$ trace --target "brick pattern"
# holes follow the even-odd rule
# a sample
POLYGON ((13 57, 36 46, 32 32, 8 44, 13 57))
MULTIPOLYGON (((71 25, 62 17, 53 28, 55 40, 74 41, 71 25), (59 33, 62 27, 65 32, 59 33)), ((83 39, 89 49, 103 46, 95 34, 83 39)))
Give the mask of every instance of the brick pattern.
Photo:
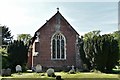
POLYGON ((76 41, 76 35, 78 35, 68 22, 66 21, 62 15, 59 12, 57 13, 48 21, 37 31, 40 32, 39 38, 40 40, 39 39, 39 44, 36 45, 40 47, 37 47, 37 51, 39 52, 38 56, 34 57, 33 61, 34 65, 33 63, 34 66, 38 64, 42 65, 44 67, 60 67, 76 65, 76 51, 75 47, 76 41), (56 32, 55 26, 56 28, 57 22, 56 24, 57 16, 59 16, 60 22, 60 32, 65 36, 66 40, 66 60, 51 60, 51 39, 52 35, 56 32))

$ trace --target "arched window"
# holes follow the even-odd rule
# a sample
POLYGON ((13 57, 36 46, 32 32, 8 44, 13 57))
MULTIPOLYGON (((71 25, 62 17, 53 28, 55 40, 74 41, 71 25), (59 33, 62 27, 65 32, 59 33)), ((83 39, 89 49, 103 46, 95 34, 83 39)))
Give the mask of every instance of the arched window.
POLYGON ((66 41, 64 35, 60 33, 57 33, 53 35, 51 41, 51 59, 54 60, 62 60, 66 59, 66 46, 65 48, 66 44, 66 41))

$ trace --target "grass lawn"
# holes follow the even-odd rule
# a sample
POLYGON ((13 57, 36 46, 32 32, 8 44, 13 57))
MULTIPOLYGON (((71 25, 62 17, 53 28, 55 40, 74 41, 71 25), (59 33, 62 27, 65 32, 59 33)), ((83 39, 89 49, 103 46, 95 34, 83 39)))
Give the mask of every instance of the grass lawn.
MULTIPOLYGON (((82 73, 84 72, 74 74, 70 74, 63 72, 55 72, 56 75, 60 75, 61 76, 63 80, 120 80, 120 74, 112 74, 98 73, 93 73, 87 72, 89 73, 82 73)), ((7 78, 7 80, 11 79, 9 80, 57 80, 55 78, 49 77, 48 77, 46 73, 25 73, 19 74, 21 75, 14 73, 16 74, 12 74, 12 76, 8 77, 0 77, 4 79, 1 80, 6 80, 6 79, 3 78, 7 78), (40 76, 43 74, 46 74, 44 76, 40 76)))

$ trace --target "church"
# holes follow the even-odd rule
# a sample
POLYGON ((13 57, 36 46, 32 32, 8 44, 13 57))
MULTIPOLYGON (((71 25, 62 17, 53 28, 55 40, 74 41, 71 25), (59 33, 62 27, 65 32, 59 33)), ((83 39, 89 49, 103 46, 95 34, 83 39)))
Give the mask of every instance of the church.
POLYGON ((27 65, 29 69, 30 68, 34 67, 38 64, 39 64, 44 68, 51 68, 63 70, 70 66, 75 66, 75 67, 80 69, 81 68, 83 64, 82 65, 82 60, 81 60, 78 46, 78 42, 79 34, 77 32, 69 23, 62 15, 59 11, 59 8, 57 8, 57 13, 50 18, 50 19, 46 21, 46 23, 37 30, 35 32, 34 37, 33 37, 31 42, 30 47, 28 54, 28 61, 27 65))

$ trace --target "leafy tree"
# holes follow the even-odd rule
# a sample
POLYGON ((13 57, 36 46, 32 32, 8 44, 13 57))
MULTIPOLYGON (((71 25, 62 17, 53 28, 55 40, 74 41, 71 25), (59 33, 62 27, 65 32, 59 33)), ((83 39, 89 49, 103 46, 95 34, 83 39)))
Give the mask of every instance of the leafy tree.
POLYGON ((0 30, 2 34, 0 41, 2 41, 0 43, 3 43, 1 44, 0 45, 2 45, 2 47, 0 47, 0 58, 1 56, 0 60, 0 64, 2 64, 1 67, 3 68, 7 68, 9 66, 8 59, 7 48, 6 47, 8 44, 9 43, 12 41, 13 37, 12 35, 11 37, 11 32, 8 27, 4 26, 0 26, 1 28, 1 30, 0 30))
MULTIPOLYGON (((85 39, 84 42, 84 47, 83 45, 85 55, 84 55, 88 62, 87 63, 87 64, 90 70, 91 69, 96 69, 102 71, 102 72, 107 71, 111 71, 117 63, 118 59, 118 52, 119 50, 117 41, 114 39, 114 37, 108 34, 109 35, 101 35, 103 36, 99 35, 93 35, 93 37, 89 38, 83 38, 85 39)), ((82 52, 83 54, 83 51, 82 52)))
MULTIPOLYGON (((85 55, 86 59, 85 60, 86 65, 87 64, 89 69, 93 69, 95 66, 94 67, 95 63, 94 65, 95 59, 95 53, 94 48, 95 47, 94 44, 93 40, 94 42, 93 38, 96 39, 95 37, 100 36, 100 30, 96 30, 96 31, 89 32, 86 34, 85 34, 83 38, 84 42, 83 51, 84 49, 84 54, 80 54, 83 55, 85 55)), ((82 55, 81 57, 83 57, 82 55)), ((80 53, 81 53, 81 52, 80 51, 80 53)), ((83 60, 84 60, 84 59, 83 58, 83 60)))
POLYGON ((85 53, 84 49, 84 45, 83 36, 80 36, 82 37, 78 39, 79 50, 80 54, 80 58, 82 59, 83 63, 88 65, 88 68, 90 68, 89 60, 87 59, 85 53))
POLYGON ((112 34, 111 35, 115 38, 113 39, 117 40, 119 47, 119 57, 118 66, 120 66, 120 31, 116 31, 112 34))
POLYGON ((97 53, 96 64, 98 65, 97 68, 99 70, 103 71, 107 71, 107 72, 112 70, 112 68, 114 68, 117 63, 118 59, 118 56, 119 50, 117 41, 114 39, 114 37, 108 34, 109 35, 102 35, 101 38, 101 44, 100 45, 101 49, 99 53, 97 53))
POLYGON ((30 40, 32 37, 30 34, 20 34, 19 36, 18 34, 17 40, 19 40, 23 41, 25 45, 28 45, 30 40))
POLYGON ((2 61, 1 64, 2 64, 2 68, 8 68, 9 64, 8 62, 8 58, 7 49, 3 48, 0 48, 0 56, 2 57, 0 61, 2 61))
POLYGON ((27 54, 28 48, 25 44, 24 46, 24 42, 22 41, 15 40, 9 45, 8 50, 8 55, 9 59, 10 67, 12 70, 15 70, 15 66, 19 64, 20 65, 23 67, 26 65, 27 61, 27 54))
POLYGON ((88 32, 88 33, 84 35, 84 40, 87 40, 93 38, 95 36, 99 36, 101 31, 99 30, 94 30, 96 31, 88 32))
POLYGON ((4 26, 2 26, 2 45, 8 45, 8 43, 10 43, 12 41, 13 37, 11 34, 11 32, 8 27, 4 26))
POLYGON ((116 31, 112 34, 110 34, 114 36, 112 37, 116 38, 114 39, 118 41, 119 49, 119 61, 120 59, 120 31, 116 31))

